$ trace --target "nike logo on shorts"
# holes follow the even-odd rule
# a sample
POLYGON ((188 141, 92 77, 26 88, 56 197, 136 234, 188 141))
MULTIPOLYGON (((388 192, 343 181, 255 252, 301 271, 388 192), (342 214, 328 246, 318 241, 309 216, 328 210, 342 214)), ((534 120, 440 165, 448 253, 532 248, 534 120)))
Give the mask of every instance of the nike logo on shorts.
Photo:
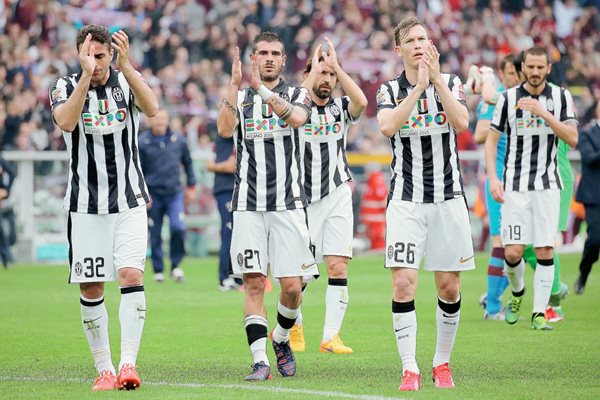
POLYGON ((459 260, 460 263, 463 264, 467 262, 473 258, 474 258, 474 255, 471 256, 466 258, 465 258, 461 256, 459 260))

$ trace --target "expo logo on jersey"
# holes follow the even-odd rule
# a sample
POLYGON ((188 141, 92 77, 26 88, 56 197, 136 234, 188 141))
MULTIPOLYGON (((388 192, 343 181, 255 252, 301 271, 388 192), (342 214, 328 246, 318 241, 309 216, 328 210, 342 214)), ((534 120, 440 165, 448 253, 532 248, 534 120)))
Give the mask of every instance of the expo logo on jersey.
POLYGON ((264 139, 273 138, 275 133, 291 134, 288 124, 283 120, 277 117, 270 118, 263 118, 257 119, 251 118, 245 119, 245 127, 246 139, 264 139))
POLYGON ((305 127, 304 135, 313 137, 318 136, 325 136, 334 135, 338 134, 342 132, 342 126, 340 122, 329 123, 326 115, 319 115, 319 121, 317 124, 307 123, 305 127))
POLYGON ((551 129, 546 123, 544 119, 540 117, 534 117, 532 118, 517 118, 516 123, 517 135, 532 135, 555 134, 551 129))
POLYGON ((435 114, 412 114, 399 131, 400 137, 424 136, 449 132, 448 118, 444 112, 439 112, 435 114))
POLYGON ((86 133, 101 134, 110 133, 112 132, 112 128, 124 125, 127 117, 127 110, 123 108, 111 113, 108 113, 104 115, 89 113, 83 113, 82 116, 84 124, 84 129, 86 133))

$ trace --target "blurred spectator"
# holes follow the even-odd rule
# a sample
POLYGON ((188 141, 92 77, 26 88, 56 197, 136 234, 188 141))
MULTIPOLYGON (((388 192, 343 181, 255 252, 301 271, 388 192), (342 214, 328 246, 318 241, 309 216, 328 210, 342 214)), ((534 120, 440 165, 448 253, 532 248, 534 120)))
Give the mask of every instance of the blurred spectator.
MULTIPOLYGON (((14 245, 16 241, 16 234, 14 228, 14 214, 6 208, 6 215, 1 209, 0 218, 0 260, 5 268, 8 268, 9 264, 13 261, 13 257, 10 251, 10 246, 14 245), (4 218, 5 214, 8 219, 4 225, 4 218), (8 229, 5 231, 5 225, 8 229)), ((9 197, 12 185, 16 176, 16 172, 14 167, 0 156, 0 204, 5 202, 9 197)))
POLYGON ((139 152, 141 165, 151 198, 148 208, 148 219, 151 248, 151 256, 154 272, 154 279, 158 282, 164 282, 164 267, 162 243, 162 228, 165 215, 169 218, 170 239, 169 254, 171 262, 171 277, 177 282, 184 282, 184 272, 179 266, 185 254, 185 244, 184 205, 188 204, 194 199, 196 181, 189 149, 185 139, 169 126, 169 116, 166 110, 160 110, 157 115, 150 119, 151 123, 151 128, 140 135, 139 142, 139 152), (180 179, 182 165, 187 178, 185 190, 182 190, 180 179))

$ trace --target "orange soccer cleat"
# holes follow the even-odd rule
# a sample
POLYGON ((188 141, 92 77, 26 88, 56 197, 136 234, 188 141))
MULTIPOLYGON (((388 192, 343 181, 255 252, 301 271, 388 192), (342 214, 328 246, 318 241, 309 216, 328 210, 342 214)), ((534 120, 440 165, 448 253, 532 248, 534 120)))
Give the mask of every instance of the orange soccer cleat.
POLYGON ((456 386, 453 381, 452 372, 449 366, 449 363, 445 363, 440 365, 439 365, 433 369, 433 379, 434 383, 437 388, 452 388, 456 386))
POLYGON ((402 382, 399 388, 400 391, 418 391, 421 386, 421 379, 420 375, 414 372, 408 370, 403 373, 402 382))
POLYGON ((117 379, 114 374, 114 373, 108 370, 103 370, 95 381, 91 391, 100 391, 113 390, 117 388, 117 379))
POLYGON ((135 390, 141 386, 141 380, 137 372, 135 365, 129 364, 124 364, 121 368, 118 374, 117 379, 117 383, 120 390, 135 390))

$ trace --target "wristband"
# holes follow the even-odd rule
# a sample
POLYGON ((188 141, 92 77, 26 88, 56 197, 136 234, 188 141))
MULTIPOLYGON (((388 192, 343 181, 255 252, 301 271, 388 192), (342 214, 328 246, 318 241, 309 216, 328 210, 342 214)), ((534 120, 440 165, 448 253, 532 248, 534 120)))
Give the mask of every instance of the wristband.
POLYGON ((258 93, 263 100, 266 101, 273 95, 273 92, 267 88, 264 84, 261 84, 257 90, 258 93))

